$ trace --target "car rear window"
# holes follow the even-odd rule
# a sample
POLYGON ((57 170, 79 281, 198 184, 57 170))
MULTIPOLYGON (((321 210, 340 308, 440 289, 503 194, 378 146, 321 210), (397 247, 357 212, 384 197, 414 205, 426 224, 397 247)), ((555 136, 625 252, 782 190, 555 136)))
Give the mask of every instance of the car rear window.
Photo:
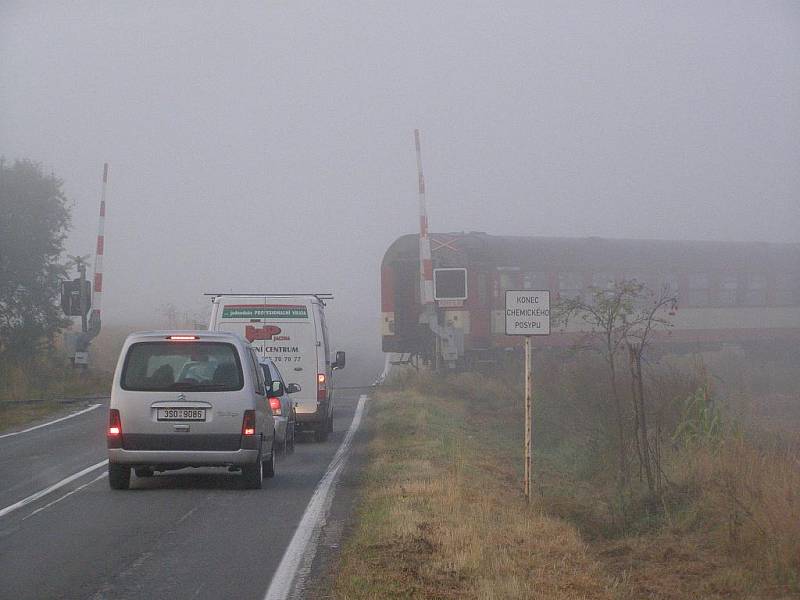
POLYGON ((135 391, 233 391, 243 389, 243 377, 241 365, 236 348, 232 344, 215 342, 158 342, 137 342, 129 347, 121 377, 121 387, 126 390, 135 391))

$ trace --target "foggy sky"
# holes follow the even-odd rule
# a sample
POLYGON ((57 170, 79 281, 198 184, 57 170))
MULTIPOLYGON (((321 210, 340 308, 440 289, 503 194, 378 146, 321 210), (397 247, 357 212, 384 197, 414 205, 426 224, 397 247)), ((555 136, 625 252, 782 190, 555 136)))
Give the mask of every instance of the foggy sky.
POLYGON ((800 241, 800 3, 716 0, 695 2, 427 2, 391 2, 3 2, 0 6, 0 155, 36 159, 65 180, 65 191, 75 203, 69 253, 93 252, 103 161, 110 162, 105 270, 104 321, 146 323, 158 305, 168 301, 189 309, 204 305, 203 291, 332 291, 337 297, 329 309, 334 337, 377 350, 379 342, 378 268, 383 252, 397 236, 418 230, 413 128, 421 128, 432 231, 480 230, 491 234, 800 241))

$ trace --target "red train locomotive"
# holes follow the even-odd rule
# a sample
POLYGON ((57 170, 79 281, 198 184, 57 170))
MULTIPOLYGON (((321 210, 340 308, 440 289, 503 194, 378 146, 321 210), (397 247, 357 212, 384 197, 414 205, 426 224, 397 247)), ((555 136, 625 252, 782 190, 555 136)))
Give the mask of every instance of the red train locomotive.
MULTIPOLYGON (((430 234, 437 322, 458 334, 459 359, 480 356, 517 345, 520 340, 504 334, 504 291, 510 289, 550 289, 552 300, 586 294, 592 286, 601 287, 611 281, 634 278, 654 290, 668 284, 680 298, 668 339, 671 344, 699 347, 724 344, 800 343, 800 244, 603 239, 493 236, 481 232, 430 234)), ((381 266, 382 351, 416 355, 429 359, 437 353, 437 337, 424 317, 420 296, 420 236, 412 234, 399 237, 387 250, 381 266)), ((538 345, 569 345, 578 333, 555 332, 549 337, 537 339, 538 345)))

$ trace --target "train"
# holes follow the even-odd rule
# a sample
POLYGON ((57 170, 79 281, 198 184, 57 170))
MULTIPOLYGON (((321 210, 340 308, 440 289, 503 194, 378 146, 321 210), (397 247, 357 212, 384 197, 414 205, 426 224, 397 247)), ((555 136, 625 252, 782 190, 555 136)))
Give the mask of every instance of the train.
MULTIPOLYGON (((660 341, 673 348, 700 349, 729 345, 795 348, 800 339, 800 244, 782 243, 625 239, 501 236, 478 232, 429 233, 436 291, 436 320, 458 334, 459 362, 488 359, 521 345, 521 338, 505 335, 505 290, 550 290, 551 302, 588 294, 615 281, 634 279, 654 291, 668 286, 678 297, 669 319, 673 325, 660 341)), ((440 351, 435 333, 424 317, 420 294, 420 238, 416 233, 398 237, 388 248, 381 263, 381 331, 383 351, 431 361, 440 351)), ((586 334, 575 327, 571 330, 554 329, 550 335, 535 339, 537 347, 570 346, 586 334)))

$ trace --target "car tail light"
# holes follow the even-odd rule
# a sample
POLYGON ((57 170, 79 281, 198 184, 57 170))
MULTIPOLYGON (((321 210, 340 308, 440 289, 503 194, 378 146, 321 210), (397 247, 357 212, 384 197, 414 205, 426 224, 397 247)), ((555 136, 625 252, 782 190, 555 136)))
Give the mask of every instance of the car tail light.
POLYGON ((191 341, 198 340, 200 336, 192 335, 172 335, 167 337, 168 340, 175 341, 191 341))
POLYGON ((268 400, 274 416, 281 416, 281 405, 279 397, 270 397, 268 400))
POLYGON ((110 409, 109 414, 109 423, 108 436, 118 436, 122 434, 121 427, 121 419, 120 414, 118 409, 110 409))
POLYGON ((255 410, 249 409, 250 410, 245 410, 243 419, 242 430, 242 436, 255 436, 256 419, 255 410))
POLYGON ((108 447, 117 448, 121 448, 122 438, 122 430, 120 413, 118 409, 110 409, 109 414, 109 424, 107 432, 107 437, 108 447))
POLYGON ((327 399, 327 379, 325 373, 319 373, 317 377, 317 383, 318 387, 317 394, 317 401, 323 401, 327 399))

